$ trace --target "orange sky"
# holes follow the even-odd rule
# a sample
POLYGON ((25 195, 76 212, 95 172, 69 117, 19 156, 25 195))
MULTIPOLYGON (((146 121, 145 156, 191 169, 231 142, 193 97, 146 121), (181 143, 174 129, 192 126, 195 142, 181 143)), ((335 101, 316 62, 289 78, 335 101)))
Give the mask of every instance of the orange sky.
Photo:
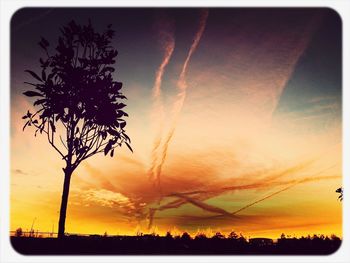
MULTIPOLYGON (((71 233, 124 234, 134 234, 138 231, 146 232, 187 231, 194 234, 200 231, 208 233, 219 231, 227 233, 233 230, 249 236, 279 237, 282 232, 290 235, 325 234, 342 236, 342 207, 334 190, 342 185, 341 158, 341 104, 338 86, 318 88, 316 84, 311 95, 299 90, 296 97, 288 97, 288 90, 307 81, 309 72, 297 71, 317 29, 322 26, 321 20, 317 14, 309 19, 302 32, 294 29, 274 35, 267 30, 261 37, 264 44, 255 46, 247 36, 255 24, 247 24, 242 28, 238 26, 237 33, 224 39, 230 52, 214 61, 209 59, 211 55, 208 51, 213 44, 210 37, 212 30, 210 16, 194 16, 192 38, 198 37, 198 46, 192 44, 194 53, 190 54, 191 42, 186 45, 177 39, 174 31, 168 31, 168 37, 155 44, 155 49, 160 55, 148 85, 144 85, 125 75, 124 93, 128 98, 128 117, 127 132, 132 140, 133 154, 124 148, 118 149, 113 158, 97 155, 82 163, 73 174, 66 223, 66 231, 71 233), (158 175, 152 172, 153 163, 161 164, 161 171, 158 175), (302 101, 302 107, 292 106, 292 99, 302 101), (169 62, 163 63, 164 73, 158 70, 168 55, 169 62), (170 41, 174 41, 174 53, 169 52, 170 41), (159 97, 154 97, 155 88, 160 88, 159 97), (334 93, 326 92, 327 88, 338 91, 334 93), (157 77, 163 81, 156 87, 157 77), (181 47, 184 55, 176 53, 181 47), (245 206, 249 207, 232 215, 245 206), (244 46, 240 41, 246 38, 244 46), (199 33, 202 26, 203 36, 199 33), (189 64, 185 66, 186 57, 189 64)), ((36 218, 34 229, 48 231, 57 226, 63 178, 63 162, 42 136, 34 137, 31 129, 22 130, 24 112, 32 107, 30 100, 17 93, 12 96, 11 111, 11 230, 18 228, 30 229, 33 219, 36 218)), ((21 83, 28 80, 27 76, 22 79, 12 79, 12 90, 26 89, 21 83)))

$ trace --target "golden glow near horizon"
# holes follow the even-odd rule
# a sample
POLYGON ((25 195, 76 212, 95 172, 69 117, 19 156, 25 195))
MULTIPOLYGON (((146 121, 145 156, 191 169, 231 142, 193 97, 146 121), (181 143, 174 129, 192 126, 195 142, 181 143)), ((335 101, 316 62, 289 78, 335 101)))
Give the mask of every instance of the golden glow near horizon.
MULTIPOLYGON (((310 40, 307 36, 316 27, 312 24, 291 44, 275 48, 275 39, 271 39, 251 52, 246 52, 247 46, 236 45, 223 63, 199 59, 207 55, 208 39, 205 34, 199 44, 202 48, 191 59, 186 77, 187 93, 175 122, 171 119, 174 104, 178 98, 177 75, 162 84, 161 93, 164 109, 162 132, 171 131, 175 124, 174 133, 169 143, 164 164, 158 181, 149 174, 152 163, 152 151, 159 134, 157 118, 153 118, 155 109, 151 86, 141 86, 132 80, 124 82, 124 93, 128 98, 127 105, 128 118, 127 131, 132 141, 133 155, 125 148, 118 149, 113 158, 100 155, 92 157, 78 167, 72 177, 66 224, 66 231, 70 233, 127 234, 155 232, 164 234, 168 231, 175 233, 186 231, 194 235, 200 231, 209 235, 218 231, 227 234, 233 230, 248 237, 278 237, 283 233, 293 236, 320 234, 342 236, 342 205, 337 199, 336 189, 342 185, 342 175, 341 106, 336 97, 317 93, 309 99, 304 99, 304 109, 278 110, 287 84, 293 75, 296 66, 310 40)), ((11 118, 11 230, 21 227, 28 230, 36 217, 34 228, 40 231, 50 231, 57 226, 63 179, 63 162, 43 136, 34 137, 32 129, 22 130, 24 113, 31 108, 31 101, 20 95, 12 97, 11 118)))
MULTIPOLYGON (((294 235, 304 235, 316 233, 341 235, 341 203, 336 200, 335 189, 341 185, 341 131, 339 123, 331 124, 322 131, 313 131, 310 122, 298 124, 299 116, 276 116, 267 123, 228 108, 237 106, 228 103, 218 108, 196 111, 197 103, 188 103, 177 126, 176 134, 171 144, 161 179, 162 195, 198 190, 219 192, 201 200, 231 212, 283 188, 288 181, 310 178, 310 181, 298 184, 289 189, 243 211, 233 218, 215 218, 214 214, 190 203, 176 208, 156 212, 153 225, 162 233, 175 228, 194 233, 201 229, 215 229, 225 233, 235 230, 251 236, 265 236, 278 237, 282 232, 294 235), (248 189, 241 189, 230 191, 221 190, 226 187, 253 184, 260 181, 263 185, 248 189), (211 120, 216 121, 215 128, 201 129, 211 120), (269 175, 280 177, 276 182, 268 182, 269 175), (329 179, 316 179, 322 176, 333 177, 329 179)), ((73 176, 68 209, 67 231, 81 233, 121 233, 135 234, 137 229, 146 232, 155 230, 147 229, 149 219, 148 207, 156 208, 176 198, 166 196, 158 206, 159 193, 157 184, 149 178, 147 173, 150 161, 151 144, 147 139, 152 137, 152 132, 137 122, 137 113, 130 116, 128 131, 133 139, 134 154, 130 154, 126 149, 119 149, 115 158, 96 156, 80 166, 73 176)), ((19 118, 26 102, 22 101, 13 108, 12 120, 16 120, 11 139, 12 146, 11 155, 11 230, 18 227, 29 228, 33 218, 37 218, 34 227, 44 231, 51 230, 53 223, 57 226, 57 222, 63 179, 61 168, 63 164, 42 136, 34 137, 31 132, 22 132, 22 124, 19 118)))

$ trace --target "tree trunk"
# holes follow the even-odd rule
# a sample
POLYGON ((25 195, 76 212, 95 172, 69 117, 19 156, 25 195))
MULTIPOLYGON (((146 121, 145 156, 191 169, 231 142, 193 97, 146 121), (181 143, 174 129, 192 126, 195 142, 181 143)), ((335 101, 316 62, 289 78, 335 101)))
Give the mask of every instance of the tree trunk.
POLYGON ((64 182, 63 187, 62 198, 61 203, 59 220, 58 229, 58 238, 63 238, 65 234, 65 225, 67 206, 69 193, 70 183, 72 172, 70 169, 66 168, 65 171, 64 182))

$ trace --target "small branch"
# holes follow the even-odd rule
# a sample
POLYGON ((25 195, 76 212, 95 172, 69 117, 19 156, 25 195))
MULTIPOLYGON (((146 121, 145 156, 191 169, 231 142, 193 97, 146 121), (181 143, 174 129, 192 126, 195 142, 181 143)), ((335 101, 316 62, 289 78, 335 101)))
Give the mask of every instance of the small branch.
POLYGON ((63 141, 62 136, 61 138, 61 134, 59 137, 64 147, 68 150, 68 149, 64 142, 63 141))
POLYGON ((65 157, 62 152, 58 149, 50 139, 49 132, 50 134, 50 125, 48 121, 47 126, 48 124, 48 129, 46 133, 47 133, 47 137, 49 142, 56 151, 60 154, 63 159, 65 158, 65 157))

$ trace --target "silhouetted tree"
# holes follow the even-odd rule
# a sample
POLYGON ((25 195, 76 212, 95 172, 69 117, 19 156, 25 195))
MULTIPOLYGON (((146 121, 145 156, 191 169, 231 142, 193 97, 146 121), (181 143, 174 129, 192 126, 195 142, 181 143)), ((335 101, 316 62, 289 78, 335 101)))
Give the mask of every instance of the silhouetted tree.
POLYGON ((235 240, 239 238, 239 237, 236 232, 233 231, 231 232, 230 233, 228 236, 229 239, 234 239, 235 240))
POLYGON ((224 235, 219 232, 216 232, 214 236, 211 238, 216 239, 223 239, 226 237, 224 235))
POLYGON ((339 193, 339 196, 338 198, 341 202, 343 199, 343 188, 341 187, 337 189, 336 192, 337 193, 339 193))
POLYGON ((205 234, 203 233, 198 233, 195 237, 195 239, 206 239, 207 238, 205 234))
POLYGON ((60 212, 58 232, 58 237, 64 237, 67 205, 71 176, 73 172, 81 162, 102 151, 105 155, 109 154, 113 157, 115 148, 124 144, 132 151, 130 144, 130 139, 125 132, 126 122, 123 118, 129 116, 122 110, 126 105, 119 101, 127 98, 120 92, 123 83, 113 80, 112 74, 114 70, 115 59, 118 53, 116 49, 110 45, 114 32, 109 25, 103 33, 96 32, 90 22, 85 26, 77 25, 73 20, 67 25, 61 28, 61 35, 58 39, 58 43, 54 54, 50 54, 48 41, 42 38, 39 44, 45 53, 45 58, 40 58, 41 72, 40 76, 32 70, 26 70, 34 79, 35 83, 27 83, 36 89, 24 92, 27 97, 39 97, 34 101, 35 113, 29 112, 22 118, 26 120, 23 130, 28 126, 35 126, 35 137, 38 132, 46 135, 49 143, 57 152, 65 162, 63 191, 60 212))
POLYGON ((243 244, 248 242, 246 238, 246 237, 243 236, 243 234, 240 234, 239 238, 237 240, 241 243, 243 244))
POLYGON ((333 234, 331 236, 331 240, 335 241, 333 240, 337 241, 340 241, 340 238, 333 234))
POLYGON ((191 240, 191 236, 186 232, 185 232, 181 235, 181 239, 184 241, 186 241, 191 240))
POLYGON ((166 239, 171 240, 173 239, 173 237, 170 231, 167 231, 166 236, 165 235, 166 239))
POLYGON ((21 237, 23 235, 23 231, 22 228, 17 228, 15 234, 16 237, 21 237))

